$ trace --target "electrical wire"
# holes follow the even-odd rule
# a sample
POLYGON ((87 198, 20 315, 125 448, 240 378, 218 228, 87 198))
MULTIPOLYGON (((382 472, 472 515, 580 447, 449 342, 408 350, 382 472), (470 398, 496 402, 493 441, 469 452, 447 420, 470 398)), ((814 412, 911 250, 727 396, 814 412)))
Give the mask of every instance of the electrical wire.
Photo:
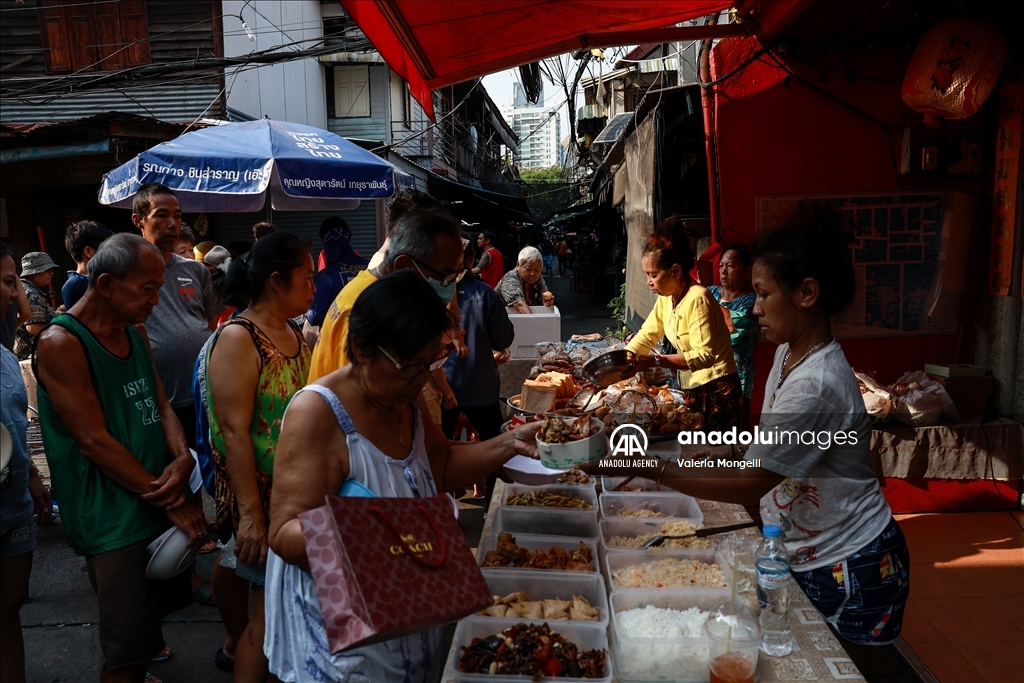
POLYGON ((402 145, 410 140, 420 136, 431 130, 451 116, 466 102, 476 87, 482 83, 482 79, 478 79, 470 88, 460 102, 448 112, 440 117, 431 125, 404 138, 398 142, 394 142, 388 145, 383 145, 370 150, 372 153, 389 149, 402 145))

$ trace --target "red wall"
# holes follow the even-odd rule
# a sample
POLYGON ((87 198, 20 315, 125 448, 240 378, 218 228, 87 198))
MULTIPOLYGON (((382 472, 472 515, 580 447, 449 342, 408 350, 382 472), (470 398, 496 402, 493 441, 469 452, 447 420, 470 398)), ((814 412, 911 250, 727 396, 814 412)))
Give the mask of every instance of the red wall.
MULTIPOLYGON (((757 60, 736 75, 716 87, 716 136, 719 164, 723 242, 752 242, 756 231, 755 199, 757 195, 906 191, 895 171, 886 134, 880 127, 796 80, 784 84, 785 71, 757 60)), ((924 361, 952 360, 956 349, 956 335, 841 340, 845 352, 852 366, 877 371, 880 381, 891 382, 906 370, 921 369, 924 361)), ((921 120, 902 103, 899 83, 880 83, 859 79, 852 82, 831 74, 821 86, 884 122, 909 124, 921 120)), ((713 50, 713 74, 716 79, 733 70, 760 47, 755 39, 723 39, 713 50)), ((760 411, 766 378, 774 356, 774 344, 760 343, 755 353, 756 382, 752 405, 754 414, 760 411)), ((795 73, 814 81, 819 75, 788 62, 795 73)))

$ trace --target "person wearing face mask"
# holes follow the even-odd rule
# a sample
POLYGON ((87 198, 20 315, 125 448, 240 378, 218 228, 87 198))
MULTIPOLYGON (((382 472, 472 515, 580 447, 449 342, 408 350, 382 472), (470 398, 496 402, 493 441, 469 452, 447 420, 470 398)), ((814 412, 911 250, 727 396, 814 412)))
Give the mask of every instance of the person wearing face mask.
POLYGON ((543 261, 541 253, 536 247, 526 247, 519 252, 516 267, 505 274, 494 289, 504 301, 505 305, 514 309, 517 313, 530 314, 532 306, 554 306, 554 295, 548 289, 542 275, 543 261))
POLYGON ((315 327, 321 326, 328 309, 341 290, 362 271, 366 270, 369 261, 357 254, 351 246, 351 232, 345 221, 337 217, 330 217, 324 221, 319 232, 325 246, 322 253, 324 265, 317 274, 315 279, 316 291, 311 305, 306 315, 309 324, 315 327))
POLYGON ((379 265, 360 272, 340 292, 328 309, 321 327, 319 339, 313 351, 308 382, 312 382, 350 363, 345 343, 348 333, 348 320, 353 304, 367 287, 389 273, 397 270, 410 269, 427 282, 446 304, 452 300, 457 284, 466 272, 462 266, 463 246, 459 222, 450 213, 440 210, 412 210, 399 217, 389 236, 389 243, 384 259, 379 265))

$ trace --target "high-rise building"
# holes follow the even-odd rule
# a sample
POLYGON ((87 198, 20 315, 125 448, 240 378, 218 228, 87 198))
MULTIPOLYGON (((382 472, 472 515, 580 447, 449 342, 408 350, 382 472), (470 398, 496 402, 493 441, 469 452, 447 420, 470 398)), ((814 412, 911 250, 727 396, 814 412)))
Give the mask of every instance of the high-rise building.
POLYGON ((527 101, 521 85, 514 83, 513 106, 502 108, 501 113, 516 134, 520 141, 519 152, 514 159, 521 169, 532 169, 564 165, 565 155, 561 142, 559 107, 544 108, 543 91, 537 105, 530 105, 527 101))

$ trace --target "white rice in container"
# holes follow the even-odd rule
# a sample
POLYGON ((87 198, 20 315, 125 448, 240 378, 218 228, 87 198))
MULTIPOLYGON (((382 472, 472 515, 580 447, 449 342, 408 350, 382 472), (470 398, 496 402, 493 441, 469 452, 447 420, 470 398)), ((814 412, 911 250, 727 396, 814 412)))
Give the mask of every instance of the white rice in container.
POLYGON ((659 680, 703 680, 707 677, 709 651, 703 625, 709 613, 694 607, 683 610, 660 608, 649 605, 624 611, 615 614, 616 640, 615 664, 619 677, 626 679, 659 680))

